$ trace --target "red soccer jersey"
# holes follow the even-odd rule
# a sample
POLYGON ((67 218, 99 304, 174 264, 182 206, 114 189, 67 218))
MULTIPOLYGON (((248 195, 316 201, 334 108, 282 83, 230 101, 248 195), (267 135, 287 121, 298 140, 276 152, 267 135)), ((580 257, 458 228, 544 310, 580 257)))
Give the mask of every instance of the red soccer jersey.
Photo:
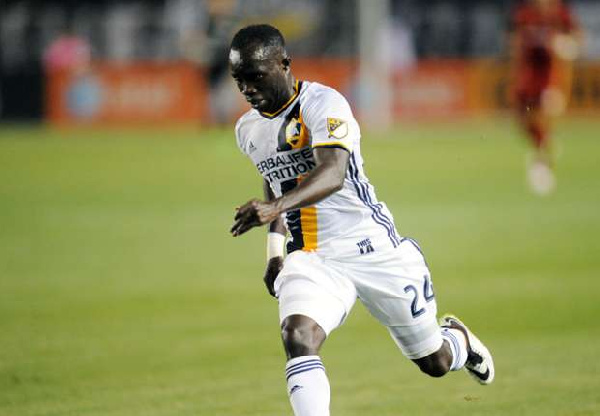
POLYGON ((517 42, 516 58, 516 68, 513 88, 518 103, 523 107, 539 106, 542 93, 551 85, 554 57, 552 43, 556 35, 569 33, 575 30, 576 26, 570 10, 559 1, 556 6, 543 10, 530 3, 526 2, 517 8, 513 16, 513 27, 517 42))
POLYGON ((518 7, 513 16, 513 23, 514 31, 518 39, 519 50, 517 52, 522 65, 545 68, 551 64, 552 56, 552 48, 551 43, 555 35, 563 33, 569 33, 573 31, 575 27, 574 19, 568 7, 560 2, 556 6, 543 10, 527 2, 518 7))

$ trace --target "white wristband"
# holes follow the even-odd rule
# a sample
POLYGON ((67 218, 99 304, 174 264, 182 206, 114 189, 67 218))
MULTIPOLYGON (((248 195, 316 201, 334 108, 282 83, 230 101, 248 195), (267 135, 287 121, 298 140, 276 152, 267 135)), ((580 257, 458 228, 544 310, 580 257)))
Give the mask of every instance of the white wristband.
POLYGON ((285 236, 279 233, 275 232, 269 232, 267 236, 267 261, 275 257, 284 257, 284 248, 285 236))

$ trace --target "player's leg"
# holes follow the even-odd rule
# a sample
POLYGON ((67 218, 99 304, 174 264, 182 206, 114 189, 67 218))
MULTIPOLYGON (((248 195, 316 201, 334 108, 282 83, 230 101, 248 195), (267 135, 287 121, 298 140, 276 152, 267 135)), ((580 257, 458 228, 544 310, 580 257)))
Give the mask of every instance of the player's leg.
POLYGON ((479 383, 485 385, 490 384, 494 378, 494 370, 493 359, 489 351, 481 341, 455 316, 447 315, 442 320, 440 329, 443 342, 440 348, 434 353, 424 357, 413 360, 425 374, 435 377, 440 377, 451 371, 457 371, 465 368, 470 375, 479 383))
POLYGON ((366 267, 356 283, 360 299, 374 316, 387 327, 392 337, 406 357, 416 363, 423 372, 433 377, 441 377, 448 372, 463 369, 481 369, 481 363, 490 368, 491 376, 485 380, 487 385, 493 378, 493 363, 491 355, 466 327, 442 322, 441 328, 437 321, 437 306, 428 268, 417 244, 412 239, 403 239, 399 247, 386 258, 373 256, 377 262, 366 267))
POLYGON ((319 354, 320 348, 326 338, 326 332, 312 319, 307 316, 297 314, 286 317, 282 323, 282 340, 288 360, 286 364, 285 372, 287 384, 287 389, 295 416, 317 415, 315 416, 329 415, 330 393, 329 381, 319 354))
POLYGON ((549 126, 550 122, 549 117, 541 107, 537 107, 523 113, 521 117, 523 119, 522 123, 525 127, 526 131, 532 142, 532 153, 528 161, 528 166, 527 179, 532 190, 536 193, 541 195, 545 195, 551 192, 555 186, 555 180, 553 170, 554 160, 549 132, 549 126))
POLYGON ((314 253, 294 252, 286 260, 283 268, 275 283, 275 290, 279 300, 279 309, 283 343, 288 360, 286 366, 286 379, 291 404, 296 416, 329 416, 330 393, 329 382, 322 362, 319 355, 319 351, 328 334, 342 323, 345 317, 350 310, 356 298, 356 291, 350 282, 330 271, 320 257, 314 253))
POLYGON ((536 151, 538 153, 542 154, 549 144, 549 122, 547 117, 545 117, 540 107, 536 107, 528 104, 520 108, 518 115, 520 124, 524 130, 532 146, 536 151))
POLYGON ((532 190, 541 195, 549 194, 554 188, 555 184, 553 169, 554 162, 550 131, 550 116, 553 98, 553 94, 548 94, 550 83, 550 66, 539 69, 530 69, 525 72, 515 93, 517 120, 531 145, 532 153, 528 158, 527 179, 532 190))
MULTIPOLYGON (((422 372, 432 377, 442 377, 450 371, 457 371, 466 367, 472 354, 469 345, 469 341, 464 332, 457 328, 438 326, 434 312, 426 314, 416 323, 412 325, 388 325, 388 329, 392 337, 405 356, 413 361, 422 372)), ((427 306, 432 309, 433 304, 427 306)))
POLYGON ((439 349, 433 353, 424 357, 418 358, 412 360, 420 369, 424 373, 434 377, 442 377, 452 369, 453 363, 455 361, 456 353, 451 350, 450 346, 451 344, 447 341, 443 341, 443 342, 439 349))
POLYGON ((312 318, 302 315, 292 315, 285 318, 281 324, 282 338, 283 343, 287 358, 290 359, 304 356, 317 355, 322 345, 326 338, 326 333, 312 318))

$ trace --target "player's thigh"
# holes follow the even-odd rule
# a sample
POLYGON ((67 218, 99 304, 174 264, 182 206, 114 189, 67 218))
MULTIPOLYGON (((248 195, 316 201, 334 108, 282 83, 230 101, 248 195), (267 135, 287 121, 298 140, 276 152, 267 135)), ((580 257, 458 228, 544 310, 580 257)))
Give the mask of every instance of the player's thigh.
POLYGON ((356 290, 352 282, 343 275, 329 266, 318 254, 310 252, 296 251, 291 254, 285 259, 284 266, 277 278, 274 285, 279 304, 279 316, 281 324, 288 317, 292 315, 304 315, 314 320, 328 334, 342 324, 352 307, 356 299, 356 290))
POLYGON ((430 273, 422 253, 417 243, 406 237, 393 252, 366 268, 362 266, 359 280, 356 284, 359 297, 370 313, 389 329, 391 335, 402 351, 408 358, 415 359, 423 357, 433 353, 441 347, 442 341, 437 320, 437 306, 430 273))

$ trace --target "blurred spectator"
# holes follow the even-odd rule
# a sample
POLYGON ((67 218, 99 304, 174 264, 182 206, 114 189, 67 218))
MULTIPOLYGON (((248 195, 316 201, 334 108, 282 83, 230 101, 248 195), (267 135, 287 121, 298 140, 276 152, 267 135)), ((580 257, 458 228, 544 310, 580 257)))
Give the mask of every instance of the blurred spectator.
POLYGON ((46 76, 53 72, 65 71, 70 78, 69 87, 66 94, 67 104, 70 113, 78 118, 85 119, 94 114, 97 109, 101 89, 91 71, 91 48, 87 39, 76 34, 70 21, 63 31, 48 46, 43 55, 43 60, 46 76))
POLYGON ((580 38, 578 26, 568 6, 560 0, 528 0, 518 5, 513 15, 513 27, 511 35, 511 55, 512 59, 511 80, 518 119, 534 148, 534 154, 529 166, 528 179, 533 191, 539 194, 547 194, 553 190, 555 183, 553 171, 554 160, 550 138, 550 117, 559 113, 564 109, 570 91, 571 71, 571 63, 578 53, 580 38))
POLYGON ((89 69, 91 58, 91 49, 87 39, 77 36, 69 27, 53 41, 48 47, 44 54, 43 60, 47 71, 66 70, 76 73, 83 73, 89 69))
POLYGON ((209 88, 210 120, 217 124, 224 124, 235 118, 237 96, 234 86, 228 76, 228 60, 229 42, 239 23, 238 4, 237 0, 207 0, 203 1, 189 0, 170 0, 165 4, 169 22, 174 27, 178 37, 181 56, 197 65, 209 88))
POLYGON ((209 86, 211 119, 218 124, 227 124, 232 118, 231 110, 235 109, 234 103, 238 100, 234 85, 229 76, 229 63, 228 58, 229 42, 238 26, 240 20, 237 14, 237 0, 207 0, 208 19, 205 30, 206 74, 206 78, 209 86))

